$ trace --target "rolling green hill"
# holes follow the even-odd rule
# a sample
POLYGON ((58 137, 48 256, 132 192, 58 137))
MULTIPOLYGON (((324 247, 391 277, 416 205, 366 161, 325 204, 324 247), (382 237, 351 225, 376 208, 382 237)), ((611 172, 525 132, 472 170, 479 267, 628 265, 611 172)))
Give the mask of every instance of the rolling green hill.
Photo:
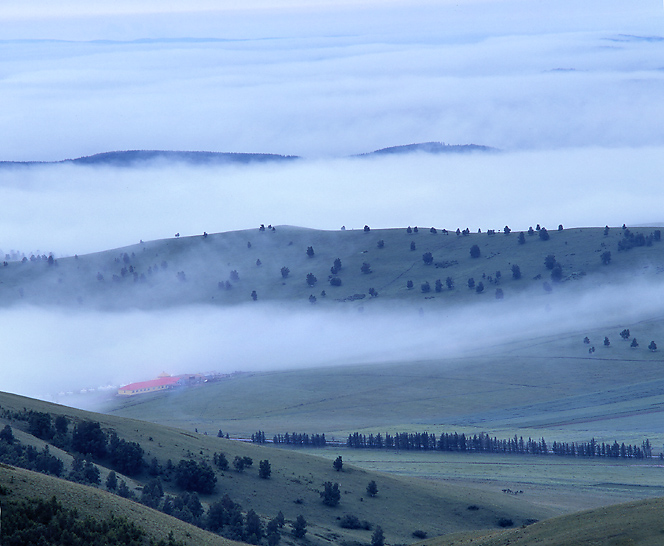
POLYGON ((656 546, 662 543, 664 529, 661 523, 661 514, 664 507, 664 498, 617 505, 609 507, 555 518, 523 528, 499 532, 462 534, 428 540, 420 544, 431 546, 467 546, 471 544, 475 546, 522 546, 535 544, 545 546, 566 546, 572 544, 580 546, 604 545, 609 546, 656 546))
POLYGON ((622 283, 635 278, 656 278, 664 265, 663 247, 651 234, 660 232, 653 228, 625 230, 592 228, 547 231, 549 240, 542 240, 536 231, 524 237, 525 244, 519 244, 519 232, 471 233, 464 235, 425 228, 408 233, 406 229, 321 231, 283 226, 144 242, 129 247, 86 255, 51 260, 30 256, 21 261, 7 260, 0 272, 0 291, 4 306, 20 302, 38 305, 54 305, 104 309, 153 308, 195 304, 225 305, 252 302, 251 293, 255 291, 258 302, 270 301, 309 304, 310 296, 316 296, 318 304, 370 305, 370 300, 415 303, 426 307, 491 300, 501 296, 508 301, 526 292, 541 296, 574 286, 577 290, 622 283), (552 255, 560 269, 550 270, 545 265, 545 257, 552 255), (621 251, 617 250, 626 241, 643 245, 621 251), (331 268, 338 257, 342 268, 333 275, 331 268), (601 256, 610 251, 610 263, 604 266, 601 256), (520 279, 513 278, 512 266, 519 266, 520 279), (311 287, 306 280, 309 272, 317 279, 311 287), (470 249, 476 244, 479 257, 471 258, 470 249), (469 277, 476 283, 473 289, 468 288, 469 277), (423 292, 422 284, 429 284, 429 292, 423 292), (430 265, 423 259, 430 252, 430 265), (453 284, 450 290, 446 283, 448 277, 453 284), (281 268, 289 269, 285 278, 281 268), (371 297, 372 287, 378 296, 371 297), (329 284, 334 277, 338 285, 329 284), (436 292, 437 279, 441 290, 436 292))

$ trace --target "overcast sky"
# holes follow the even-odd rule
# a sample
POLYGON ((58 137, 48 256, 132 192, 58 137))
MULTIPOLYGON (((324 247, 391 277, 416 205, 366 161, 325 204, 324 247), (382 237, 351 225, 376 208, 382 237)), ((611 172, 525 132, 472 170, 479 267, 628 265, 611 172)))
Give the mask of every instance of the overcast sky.
MULTIPOLYGON (((63 255, 109 249, 150 239, 257 227, 258 223, 287 224, 326 229, 423 225, 445 228, 524 229, 538 223, 549 227, 664 223, 664 9, 661 0, 468 0, 464 1, 314 0, 172 1, 2 0, 0 10, 0 161, 52 161, 109 151, 139 149, 277 153, 306 157, 297 163, 207 168, 162 163, 131 169, 56 165, 0 170, 0 249, 63 255), (345 157, 389 146, 428 141, 492 146, 503 152, 491 155, 447 156, 416 155, 358 160, 345 157)), ((237 359, 237 346, 220 353, 218 333, 196 337, 196 352, 174 353, 163 333, 180 328, 182 317, 60 315, 16 309, 0 314, 14 344, 5 356, 25 370, 24 380, 38 372, 49 382, 52 376, 42 369, 43 354, 51 354, 48 371, 59 376, 71 361, 83 385, 103 381, 89 361, 140 357, 117 370, 155 372, 154 362, 179 362, 173 371, 194 371, 202 362, 237 359)), ((277 353, 289 339, 282 336, 276 345, 265 339, 255 359, 277 353)), ((347 358, 361 358, 362 345, 350 345, 347 358)), ((28 387, 18 379, 8 388, 24 393, 28 387)), ((238 319, 235 315, 214 315, 219 324, 238 319)), ((144 379, 118 373, 108 381, 144 379)), ((392 346, 395 355, 411 346, 392 346)))

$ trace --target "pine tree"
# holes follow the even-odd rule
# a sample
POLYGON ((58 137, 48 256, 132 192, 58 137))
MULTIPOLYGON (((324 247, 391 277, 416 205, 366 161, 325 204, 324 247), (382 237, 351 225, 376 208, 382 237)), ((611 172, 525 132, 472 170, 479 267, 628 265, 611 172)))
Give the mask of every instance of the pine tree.
POLYGON ((307 523, 305 519, 302 515, 298 515, 298 516, 295 522, 292 526, 292 533, 294 537, 298 538, 302 538, 306 535, 307 531, 306 526, 307 528, 307 523))

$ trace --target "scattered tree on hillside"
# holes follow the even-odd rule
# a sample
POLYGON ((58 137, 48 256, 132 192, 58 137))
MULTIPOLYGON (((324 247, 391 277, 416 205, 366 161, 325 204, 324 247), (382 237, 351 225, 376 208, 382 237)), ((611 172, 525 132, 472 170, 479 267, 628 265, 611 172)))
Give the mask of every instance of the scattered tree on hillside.
POLYGON ((412 280, 408 280, 406 285, 409 290, 413 288, 414 285, 412 280))
POLYGON ((257 259, 256 262, 256 266, 259 267, 263 264, 262 263, 260 259, 257 259))
POLYGON ((636 338, 633 338, 631 343, 630 347, 635 348, 639 345, 636 338))
POLYGON ((264 535, 263 528, 260 518, 253 509, 250 509, 246 516, 244 537, 245 541, 251 544, 259 544, 264 535))
POLYGON ((562 280, 563 273, 562 268, 562 266, 558 263, 557 262, 551 271, 551 278, 552 280, 557 282, 562 280))
POLYGON ((269 521, 266 527, 266 535, 268 546, 277 546, 280 541, 281 537, 279 531, 279 525, 276 517, 269 521))
POLYGON ((546 228, 541 228, 539 231, 539 236, 540 240, 544 241, 548 241, 550 237, 546 228))
POLYGON ((123 474, 130 476, 138 474, 142 469, 144 464, 143 457, 144 451, 138 443, 134 442, 130 442, 119 438, 115 432, 111 432, 108 448, 108 452, 111 458, 111 462, 116 469, 123 474))
POLYGON ((410 234, 412 233, 412 229, 409 225, 406 230, 407 233, 410 234))
POLYGON ((654 352, 657 350, 657 346, 655 342, 653 341, 652 340, 648 346, 648 349, 653 352, 654 352))
POLYGON ((446 279, 446 285, 448 289, 448 290, 452 290, 454 287, 454 282, 452 278, 448 276, 446 279))
POLYGON ((413 229, 414 233, 418 233, 418 231, 419 231, 417 226, 413 226, 415 227, 413 229))
POLYGON ((544 261, 544 263, 547 269, 552 270, 556 264, 557 263, 554 255, 547 255, 544 261))
POLYGON ((620 332, 620 336, 625 340, 629 339, 630 335, 630 333, 629 329, 624 329, 620 332))
POLYGON ((529 236, 533 236, 535 232, 532 227, 531 225, 528 229, 528 234, 529 236))
POLYGON ((204 462, 198 463, 193 460, 186 460, 182 459, 175 468, 175 477, 177 485, 187 491, 194 491, 205 494, 212 493, 215 487, 217 480, 213 470, 204 462))
POLYGON ((377 248, 380 249, 384 248, 384 239, 383 241, 382 239, 377 241, 377 248))
POLYGON ((295 522, 292 525, 292 533, 295 538, 302 538, 306 535, 307 531, 307 523, 305 519, 302 515, 298 515, 295 522))
POLYGON ((478 294, 483 292, 484 290, 484 286, 483 282, 480 281, 477 285, 475 289, 478 294))
POLYGON ((469 289, 473 289, 475 286, 475 281, 473 277, 469 278, 467 282, 468 286, 469 289))
POLYGON ((336 471, 340 472, 343 468, 343 463, 342 456, 338 456, 334 461, 333 463, 333 467, 336 471))
POLYGON ((329 281, 332 286, 341 286, 342 282, 342 280, 338 277, 331 277, 329 281))
POLYGON ((607 237, 609 233, 609 227, 607 224, 604 229, 604 233, 603 231, 604 237, 607 237))
POLYGON ((518 239, 518 244, 522 245, 526 243, 525 237, 523 232, 520 232, 517 241, 518 239))
POLYGON ((240 457, 236 455, 233 461, 233 465, 236 471, 240 473, 244 471, 244 469, 253 466, 253 458, 246 456, 240 457))
POLYGON ((511 229, 506 225, 503 230, 505 235, 509 235, 511 233, 511 229))
POLYGON ((115 471, 111 471, 108 475, 105 484, 107 490, 112 492, 116 490, 118 482, 117 477, 115 471))
POLYGON ((606 251, 601 254, 601 260, 604 265, 609 265, 611 261, 611 253, 610 251, 606 251))
MULTIPOLYGON (((222 470, 226 470, 230 467, 227 459, 224 453, 213 453, 213 462, 218 468, 222 470)), ((219 437, 223 437, 223 433, 219 432, 219 437)))
POLYGON ((98 458, 103 457, 106 453, 107 438, 105 433, 101 429, 99 422, 86 421, 82 421, 75 426, 72 438, 72 449, 77 452, 84 455, 88 454, 98 458))
POLYGON ((609 338, 605 336, 603 343, 605 347, 606 347, 610 346, 610 342, 609 338))
POLYGON ((336 258, 333 263, 332 269, 334 269, 335 270, 331 272, 334 274, 335 274, 341 270, 342 268, 342 263, 340 258, 336 258))
POLYGON ((425 281, 425 282, 421 284, 421 290, 423 293, 427 293, 430 292, 430 285, 428 281, 425 281))
POLYGON ((229 277, 231 281, 236 282, 240 281, 239 280, 239 274, 237 270, 232 270, 230 273, 229 277))
POLYGON ((68 480, 87 485, 100 485, 101 481, 99 468, 90 461, 84 459, 83 455, 77 454, 73 458, 71 471, 67 477, 68 480))
POLYGON ((60 415, 55 418, 54 422, 56 433, 63 435, 67 433, 69 424, 69 420, 64 415, 60 415))
POLYGON ((315 254, 314 250, 312 246, 309 246, 306 252, 308 257, 311 258, 315 255, 315 254))
POLYGON ((364 226, 364 231, 367 232, 371 231, 370 230, 370 227, 367 225, 364 226))
POLYGON ((431 227, 430 229, 430 233, 433 234, 437 234, 437 231, 435 227, 431 227))
POLYGON ((339 484, 335 482, 334 484, 328 481, 324 483, 324 490, 319 493, 323 500, 323 504, 327 506, 334 507, 338 505, 340 501, 341 493, 339 489, 339 484))
POLYGON ((371 267, 369 263, 365 262, 364 262, 361 267, 360 269, 363 274, 368 274, 372 273, 371 267))
POLYGON ((416 249, 416 245, 414 241, 411 241, 410 245, 410 249, 411 251, 415 251, 416 249))
POLYGON ((385 540, 383 531, 381 527, 377 526, 372 535, 371 540, 371 546, 384 546, 384 544, 385 540))
POLYGON ((373 298, 377 297, 378 296, 378 292, 372 287, 370 287, 368 291, 369 295, 373 298))
POLYGON ((433 257, 431 252, 427 252, 423 254, 422 258, 425 265, 431 265, 433 262, 433 257))
POLYGON ((438 293, 442 292, 443 286, 441 279, 437 279, 435 282, 435 291, 438 293))
POLYGON ((476 258, 480 257, 480 253, 481 254, 479 246, 475 244, 476 245, 472 245, 470 249, 470 254, 471 258, 476 258))
POLYGON ((307 274, 306 278, 306 282, 308 286, 312 287, 317 283, 317 279, 314 274, 310 272, 310 273, 307 274))
POLYGON ((281 272, 282 278, 287 278, 290 272, 289 268, 284 266, 284 267, 281 268, 281 272))
POLYGON ((257 301, 257 292, 254 290, 253 290, 250 295, 253 301, 257 301))
POLYGON ((588 337, 587 336, 583 338, 585 339, 583 340, 584 344, 590 344, 590 341, 588 337))
POLYGON ((375 497, 377 494, 378 490, 376 482, 372 479, 368 484, 366 488, 366 490, 367 494, 371 497, 375 497))
POLYGON ((558 229, 558 231, 563 231, 563 225, 561 224, 559 224, 558 229))

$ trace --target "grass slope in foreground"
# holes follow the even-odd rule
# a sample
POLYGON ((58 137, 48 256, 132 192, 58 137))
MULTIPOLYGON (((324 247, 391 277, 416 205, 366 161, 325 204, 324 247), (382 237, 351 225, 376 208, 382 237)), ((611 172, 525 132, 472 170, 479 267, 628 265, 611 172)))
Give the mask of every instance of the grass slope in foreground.
MULTIPOLYGON (((266 522, 282 511, 287 523, 282 536, 282 544, 302 544, 290 535, 290 525, 301 514, 308 523, 307 543, 315 545, 368 542, 371 533, 365 530, 343 529, 339 522, 346 513, 382 527, 388 543, 401 544, 414 542, 413 532, 421 528, 430 536, 459 531, 496 527, 501 519, 510 518, 518 525, 556 515, 556 510, 533 506, 523 499, 436 482, 397 477, 368 471, 346 464, 342 472, 336 472, 329 460, 288 450, 276 449, 187 432, 141 421, 91 413, 3 393, 0 397, 1 414, 0 427, 9 424, 23 444, 33 443, 40 451, 45 442, 28 434, 26 422, 11 416, 33 412, 48 413, 53 421, 60 415, 70 420, 70 429, 87 420, 99 422, 103 432, 113 432, 126 441, 139 443, 143 448, 146 465, 139 473, 130 477, 119 475, 139 494, 144 485, 152 478, 146 464, 154 459, 161 468, 168 468, 169 459, 176 467, 181 459, 205 462, 213 467, 217 482, 213 492, 199 495, 205 508, 227 494, 246 511, 253 510, 266 522), (223 452, 229 462, 238 457, 251 457, 255 465, 242 472, 221 470, 213 465, 214 454, 223 452), (338 483, 341 494, 338 507, 323 505, 320 493, 325 482, 338 483), (269 479, 260 479, 257 469, 260 460, 269 460, 272 471, 269 479), (371 479, 378 484, 378 494, 372 498, 367 495, 366 488, 371 479), (477 506, 478 510, 469 510, 468 506, 477 506)), ((72 504, 96 506, 101 500, 121 502, 97 488, 76 488, 76 496, 71 492, 71 483, 51 478, 46 496, 54 494, 63 501, 76 497, 72 504), (62 494, 51 488, 62 484, 62 494)), ((165 492, 174 495, 182 492, 170 473, 160 474, 165 492)), ((108 458, 98 458, 93 461, 100 468, 103 485, 112 466, 108 458)), ((69 462, 72 456, 51 445, 50 452, 69 462)))
POLYGON ((662 522, 662 512, 664 508, 664 498, 655 499, 617 505, 550 519, 525 528, 508 530, 500 532, 457 534, 445 537, 439 537, 423 542, 421 546, 519 546, 528 546, 536 544, 540 546, 660 546, 664 540, 664 526, 662 522))

